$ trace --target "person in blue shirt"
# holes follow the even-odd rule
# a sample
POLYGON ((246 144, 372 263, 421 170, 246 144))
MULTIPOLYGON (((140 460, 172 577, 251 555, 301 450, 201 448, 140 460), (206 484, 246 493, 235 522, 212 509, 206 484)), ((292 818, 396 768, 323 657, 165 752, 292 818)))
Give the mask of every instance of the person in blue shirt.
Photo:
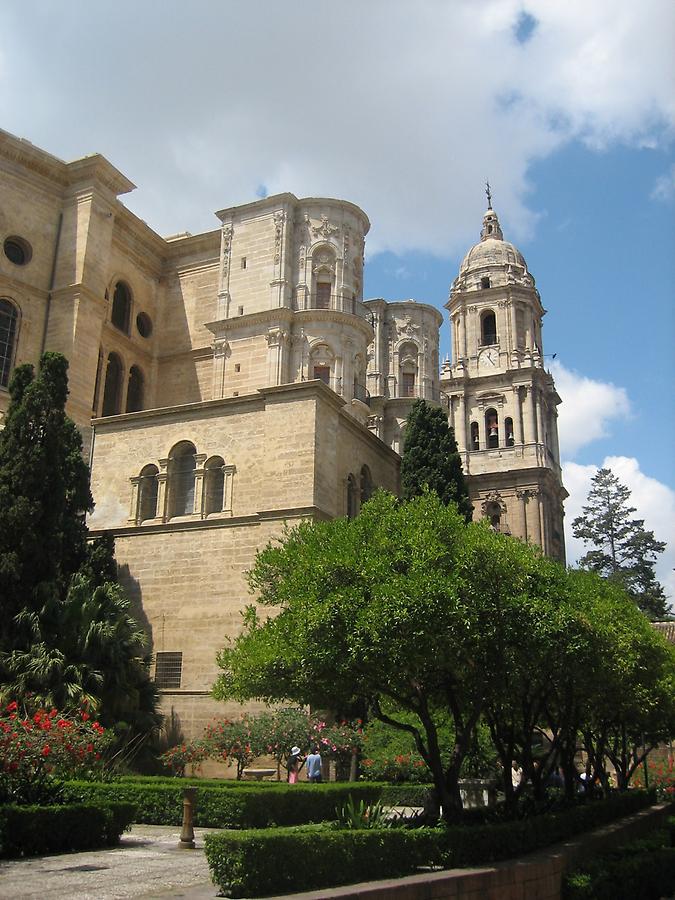
POLYGON ((316 783, 320 783, 322 780, 322 761, 318 746, 315 746, 310 754, 306 758, 307 777, 309 782, 316 783))

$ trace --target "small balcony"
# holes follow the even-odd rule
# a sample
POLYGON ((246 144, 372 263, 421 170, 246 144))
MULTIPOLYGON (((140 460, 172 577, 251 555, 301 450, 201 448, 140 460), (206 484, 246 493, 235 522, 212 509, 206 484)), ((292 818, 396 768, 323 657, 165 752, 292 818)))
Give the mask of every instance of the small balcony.
POLYGON ((330 294, 322 292, 307 294, 303 297, 296 297, 293 303, 294 311, 315 310, 331 310, 357 316, 365 320, 372 326, 373 322, 373 314, 361 301, 338 294, 330 294))

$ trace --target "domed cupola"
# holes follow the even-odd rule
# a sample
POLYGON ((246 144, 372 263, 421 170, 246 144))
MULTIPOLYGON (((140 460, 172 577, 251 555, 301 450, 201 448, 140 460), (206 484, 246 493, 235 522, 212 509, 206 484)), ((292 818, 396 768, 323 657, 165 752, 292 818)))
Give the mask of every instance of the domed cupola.
POLYGON ((480 241, 469 250, 462 261, 458 276, 452 286, 453 291, 479 290, 511 284, 519 284, 534 288, 535 282, 533 276, 529 273, 525 259, 517 248, 511 243, 504 240, 502 231, 497 214, 492 208, 490 198, 488 193, 489 205, 483 219, 480 241))

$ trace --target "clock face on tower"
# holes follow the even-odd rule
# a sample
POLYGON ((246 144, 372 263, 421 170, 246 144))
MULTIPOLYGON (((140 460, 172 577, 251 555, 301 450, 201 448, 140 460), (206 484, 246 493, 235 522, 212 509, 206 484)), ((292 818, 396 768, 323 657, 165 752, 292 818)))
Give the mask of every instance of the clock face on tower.
POLYGON ((497 349, 493 347, 494 348, 488 348, 480 352, 478 363, 480 367, 488 370, 496 368, 499 363, 499 353, 497 349))

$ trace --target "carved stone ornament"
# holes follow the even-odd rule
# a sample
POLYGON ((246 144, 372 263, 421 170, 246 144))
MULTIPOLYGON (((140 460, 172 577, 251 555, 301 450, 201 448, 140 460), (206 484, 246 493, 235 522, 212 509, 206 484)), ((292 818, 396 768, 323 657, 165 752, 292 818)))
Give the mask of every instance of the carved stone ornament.
POLYGON ((396 320, 395 327, 399 336, 412 338, 417 336, 417 334, 420 330, 420 326, 414 323, 413 319, 409 316, 405 316, 402 320, 396 320))
POLYGON ((516 495, 518 499, 522 499, 528 502, 532 498, 538 497, 540 493, 538 489, 516 489, 516 495))
POLYGON ((314 235, 322 237, 326 239, 339 231, 339 227, 330 223, 326 215, 321 215, 321 225, 312 225, 311 229, 314 235))
POLYGON ((230 347, 229 343, 226 338, 215 339, 213 345, 213 349, 214 357, 221 357, 225 356, 229 353, 230 347))
POLYGON ((281 256, 281 247, 283 227, 286 217, 286 213, 282 210, 278 210, 273 215, 275 231, 275 245, 274 262, 279 263, 281 256))
POLYGON ((265 336, 268 346, 272 347, 287 343, 289 337, 289 333, 283 329, 277 328, 270 328, 267 332, 265 336))
POLYGON ((497 504, 502 512, 507 512, 507 507, 499 491, 489 491, 481 504, 481 510, 484 516, 487 512, 487 508, 492 504, 497 504))
POLYGON ((223 224, 221 231, 221 271, 222 279, 225 280, 228 272, 230 260, 231 249, 233 230, 232 224, 223 224))

